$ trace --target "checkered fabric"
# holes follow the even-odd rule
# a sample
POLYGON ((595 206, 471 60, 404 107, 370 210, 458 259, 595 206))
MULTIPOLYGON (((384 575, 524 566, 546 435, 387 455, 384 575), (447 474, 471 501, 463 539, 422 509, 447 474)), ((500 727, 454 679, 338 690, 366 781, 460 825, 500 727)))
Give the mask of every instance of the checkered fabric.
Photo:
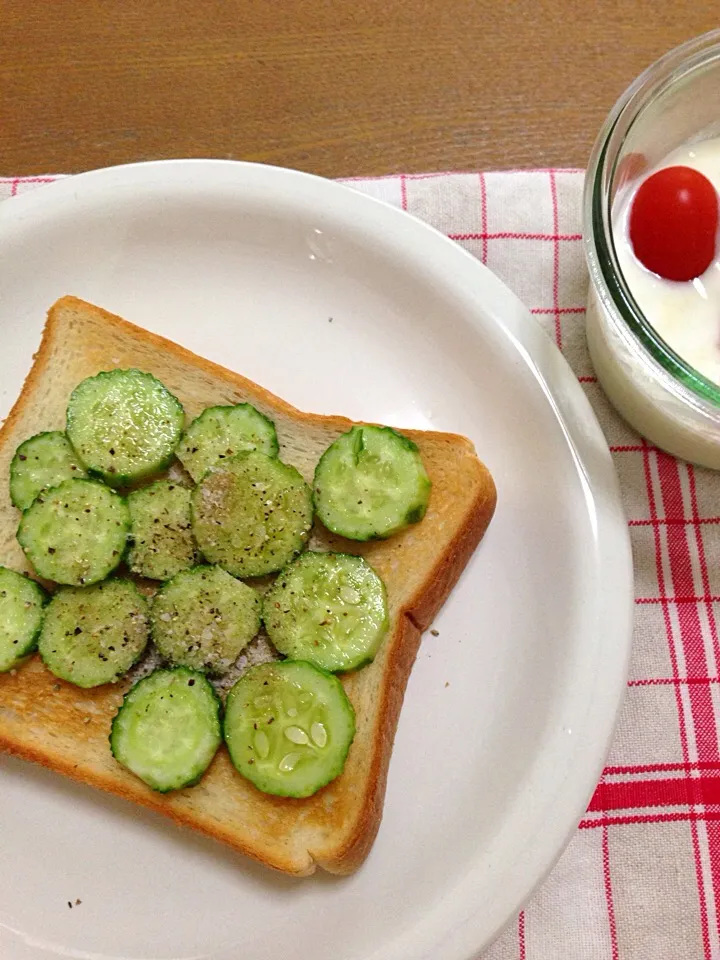
MULTIPOLYGON (((720 602, 720 475, 681 463, 643 441, 612 410, 596 381, 585 346, 583 321, 587 284, 580 234, 582 171, 550 169, 546 170, 415 175, 345 181, 354 188, 407 210, 462 244, 515 291, 562 350, 587 393, 613 452, 632 538, 636 576, 636 623, 627 696, 610 757, 587 811, 565 853, 531 901, 480 960, 720 960, 718 917, 720 894, 720 646, 717 615, 720 602)), ((54 178, 0 178, 0 201, 54 178)))

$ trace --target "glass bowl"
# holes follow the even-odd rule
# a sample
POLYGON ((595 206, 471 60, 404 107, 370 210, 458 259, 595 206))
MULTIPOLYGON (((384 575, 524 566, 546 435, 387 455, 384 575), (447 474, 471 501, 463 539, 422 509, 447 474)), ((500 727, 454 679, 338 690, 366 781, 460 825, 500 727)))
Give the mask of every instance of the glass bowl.
MULTIPOLYGON (((598 379, 615 408, 639 432, 657 446, 681 458, 714 469, 720 469, 720 386, 696 371, 662 339, 636 303, 620 269, 613 233, 613 210, 646 173, 678 147, 720 136, 720 30, 715 30, 674 49, 648 68, 623 94, 604 123, 594 146, 585 181, 583 208, 583 239, 590 280, 587 314, 587 342, 598 379)), ((720 304, 717 329, 720 338, 720 304)))

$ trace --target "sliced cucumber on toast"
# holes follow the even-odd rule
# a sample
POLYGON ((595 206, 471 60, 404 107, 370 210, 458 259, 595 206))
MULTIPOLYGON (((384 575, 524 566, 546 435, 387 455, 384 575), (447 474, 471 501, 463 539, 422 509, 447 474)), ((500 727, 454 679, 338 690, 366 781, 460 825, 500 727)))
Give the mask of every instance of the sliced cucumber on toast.
POLYGON ((135 490, 129 494, 127 500, 130 513, 130 545, 127 561, 131 572, 150 579, 165 580, 197 563, 199 558, 191 527, 190 489, 174 482, 160 480, 148 486, 135 490))
POLYGON ((230 669, 243 649, 259 631, 261 620, 261 600, 256 590, 233 577, 219 566, 202 565, 179 573, 164 585, 154 597, 151 610, 153 640, 162 656, 173 663, 221 676, 230 669))
POLYGON ((288 660, 252 666, 234 685, 227 697, 223 729, 230 756, 237 770, 263 792, 283 796, 301 798, 311 796, 341 773, 355 733, 355 713, 342 685, 336 677, 306 662, 288 660))
POLYGON ((39 576, 45 579, 68 585, 89 585, 104 579, 119 565, 125 554, 130 524, 130 516, 125 499, 101 483, 93 480, 71 479, 39 495, 22 517, 17 534, 18 542, 39 576))
POLYGON ((306 546, 312 522, 313 512, 311 491, 297 470, 275 458, 255 451, 234 456, 208 472, 192 494, 193 531, 200 550, 208 561, 218 564, 236 577, 256 577, 279 571, 306 546))
POLYGON ((36 648, 38 636, 43 622, 44 608, 47 598, 43 589, 34 581, 16 572, 0 566, 0 673, 10 670, 16 666, 30 653, 36 648))
POLYGON ((312 491, 296 468, 279 460, 275 424, 248 403, 208 407, 183 434, 184 412, 180 402, 152 375, 136 369, 115 369, 87 378, 74 389, 67 408, 67 433, 56 431, 33 436, 18 448, 11 467, 11 498, 23 512, 16 538, 39 576, 61 585, 49 601, 37 583, 0 566, 0 672, 10 670, 35 649, 54 676, 86 689, 121 680, 143 655, 152 636, 160 656, 170 664, 132 686, 110 727, 110 746, 115 759, 155 791, 175 791, 199 782, 224 738, 235 768, 261 791, 283 797, 308 798, 341 774, 356 730, 355 711, 336 673, 357 669, 374 658, 390 626, 384 582, 364 558, 344 553, 305 553, 315 513, 331 532, 357 541, 388 537, 425 516, 431 485, 416 444, 389 427, 355 426, 333 442, 317 464, 312 491), (250 667, 231 688, 224 711, 207 676, 226 676, 263 623, 278 652, 287 659, 250 667), (106 579, 126 557, 131 574, 164 582, 150 602, 131 579, 106 579), (193 489, 166 478, 140 486, 170 465, 175 454, 198 486, 193 489), (264 595, 239 579, 280 573, 264 595), (112 488, 135 487, 125 498, 112 488))
POLYGON ((337 438, 324 453, 317 465, 314 478, 314 504, 319 519, 332 533, 354 540, 384 539, 422 519, 426 512, 431 486, 416 444, 392 428, 376 426, 353 426, 351 430, 337 438))
POLYGON ((373 659, 389 625, 386 591, 382 580, 363 558, 346 554, 306 552, 284 569, 263 598, 263 619, 269 637, 279 652, 293 659, 307 660, 330 672, 353 670, 373 659))
POLYGON ((144 652, 149 638, 148 603, 131 580, 111 579, 90 587, 67 587, 58 589, 47 606, 38 644, 39 653, 44 663, 55 676, 85 689, 116 681, 128 671, 144 652))
POLYGON ((37 496, 43 491, 56 486, 66 480, 86 478, 87 474, 64 432, 57 431, 48 431, 36 435, 26 440, 17 448, 10 467, 10 494, 13 505, 22 511, 28 509, 37 496))
POLYGON ((222 741, 220 718, 220 702, 212 686, 203 675, 184 667, 159 669, 135 684, 127 694, 112 723, 110 738, 111 751, 116 760, 155 790, 162 792, 180 789, 197 783, 209 765, 222 741))
POLYGON ((72 393, 68 404, 66 430, 70 441, 88 470, 113 486, 125 486, 157 473, 166 467, 172 459, 184 427, 184 410, 176 397, 151 374, 134 369, 124 370, 117 369, 100 373, 81 382, 72 393))
POLYGON ((278 442, 274 424, 249 403, 243 403, 231 406, 216 406, 205 409, 189 426, 177 449, 178 458, 195 481, 199 482, 210 467, 216 466, 235 454, 257 450, 269 456, 276 456, 278 452, 278 442))

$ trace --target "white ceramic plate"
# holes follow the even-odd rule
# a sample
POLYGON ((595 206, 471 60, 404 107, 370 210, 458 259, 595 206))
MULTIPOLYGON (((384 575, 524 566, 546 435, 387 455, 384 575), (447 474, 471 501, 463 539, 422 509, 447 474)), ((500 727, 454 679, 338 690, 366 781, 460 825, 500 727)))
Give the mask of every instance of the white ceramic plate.
POLYGON ((610 456, 592 411, 564 361, 518 300, 471 256, 421 222, 340 185, 286 170, 228 162, 174 161, 101 170, 54 184, 0 206, 0 415, 6 415, 28 369, 47 307, 65 292, 89 299, 254 379, 301 408, 411 427, 452 430, 469 435, 496 478, 500 502, 491 528, 435 625, 440 636, 426 634, 409 685, 392 758, 383 824, 368 861, 353 878, 321 876, 301 881, 278 877, 147 812, 17 761, 0 759, 0 954, 4 960, 37 960, 54 954, 80 958, 211 958, 215 960, 465 960, 491 940, 557 858, 591 794, 609 742, 624 686, 630 631, 632 579, 628 541, 610 456))

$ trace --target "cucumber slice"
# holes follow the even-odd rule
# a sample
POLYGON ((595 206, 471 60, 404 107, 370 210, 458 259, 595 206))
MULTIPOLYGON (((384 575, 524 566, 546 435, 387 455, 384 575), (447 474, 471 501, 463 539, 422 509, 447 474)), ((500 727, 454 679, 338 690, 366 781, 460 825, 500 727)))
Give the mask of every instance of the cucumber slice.
POLYGON ((64 432, 52 431, 38 434, 23 442, 17 449, 10 467, 10 494, 13 505, 24 512, 42 491, 56 486, 68 479, 88 477, 64 432))
POLYGON ((23 515, 17 533, 17 540, 40 577, 59 583, 73 585, 88 585, 103 579, 119 565, 125 552, 130 523, 129 511, 125 500, 116 493, 97 481, 72 479, 40 495, 23 515))
POLYGON ((159 669, 131 687, 112 723, 110 738, 111 751, 116 760, 156 791, 165 792, 193 785, 199 781, 212 760, 222 740, 220 721, 220 703, 212 686, 203 675, 183 667, 159 669))
POLYGON ((236 579, 219 567, 203 565, 179 573, 161 588, 154 598, 151 613, 153 639, 161 655, 172 662, 217 675, 225 673, 231 668, 240 653, 260 629, 261 600, 257 591, 236 579))
POLYGON ((416 444, 391 428, 374 426, 355 426, 334 441, 319 460, 314 476, 314 502, 318 517, 329 530, 341 536, 355 540, 383 539, 422 519, 426 512, 431 486, 416 444))
POLYGON ((4 567, 0 567, 0 673, 10 670, 35 649, 43 618, 44 607, 47 598, 45 593, 37 583, 18 573, 4 567))
POLYGON ((159 472, 170 463, 184 426, 184 411, 179 401, 152 375, 135 369, 125 370, 115 369, 81 381, 72 393, 67 408, 67 436, 87 468, 113 486, 124 486, 159 472))
POLYGON ((192 494, 193 531, 199 547, 206 559, 221 566, 236 577, 255 577, 278 571, 303 549, 307 541, 312 523, 312 498, 310 489, 295 468, 255 451, 231 457, 221 466, 210 470, 192 494))
POLYGON ((346 554, 309 552, 302 555, 283 570, 263 599, 263 618, 268 635, 279 652, 293 659, 306 660, 330 672, 353 670, 373 659, 389 626, 386 592, 382 580, 363 558, 346 554))
POLYGON ((131 580, 113 579, 87 588, 71 587, 61 588, 55 593, 47 607, 38 645, 43 662, 54 675, 83 688, 90 688, 115 681, 128 671, 143 653, 149 637, 148 603, 131 580))
POLYGON ((276 456, 279 448, 274 424, 249 403, 243 403, 232 406, 215 406, 206 409, 192 422, 182 439, 177 450, 177 456, 197 484, 210 467, 215 466, 234 454, 257 450, 269 456, 276 456))
POLYGON ((265 793, 300 798, 312 795, 342 772, 355 732, 355 713, 340 680, 307 662, 287 660, 253 666, 234 684, 227 697, 223 732, 233 764, 239 772, 265 793))
POLYGON ((192 567, 199 559, 191 528, 190 490, 174 482, 158 481, 149 486, 133 491, 127 498, 131 521, 130 540, 131 544, 128 554, 128 564, 132 572, 151 579, 166 580, 182 570, 192 567))

